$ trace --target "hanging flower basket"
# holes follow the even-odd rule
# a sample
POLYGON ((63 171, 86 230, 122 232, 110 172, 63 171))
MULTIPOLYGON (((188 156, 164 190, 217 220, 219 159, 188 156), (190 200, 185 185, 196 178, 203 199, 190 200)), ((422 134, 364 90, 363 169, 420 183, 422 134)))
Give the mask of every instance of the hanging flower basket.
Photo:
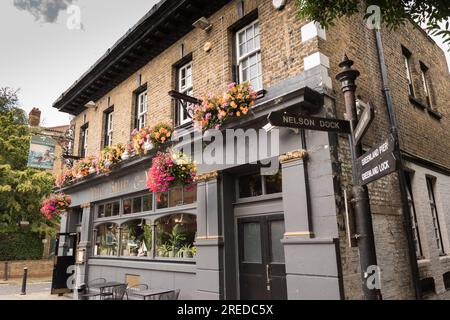
POLYGON ((59 223, 61 219, 62 214, 70 208, 71 202, 71 197, 62 193, 57 194, 52 194, 47 198, 42 201, 40 212, 49 220, 59 223))
POLYGON ((189 186, 193 184, 197 171, 195 164, 191 159, 180 152, 168 152, 166 153, 158 153, 152 162, 152 166, 149 171, 147 177, 147 185, 150 190, 155 193, 167 192, 169 189, 179 185, 185 186, 189 186))
POLYGON ((173 130, 173 126, 167 123, 160 123, 155 126, 151 131, 150 136, 150 141, 153 145, 153 146, 157 148, 165 143, 169 142, 172 138, 173 130))
POLYGON ((193 112, 194 125, 197 130, 219 129, 226 121, 232 118, 238 118, 247 115, 249 110, 254 104, 257 97, 257 93, 252 88, 249 82, 240 84, 230 83, 227 87, 227 92, 221 97, 210 94, 205 98, 203 99, 201 104, 194 107, 193 112))
POLYGON ((140 130, 135 129, 132 133, 132 144, 136 154, 144 155, 154 148, 157 148, 166 143, 171 141, 173 133, 173 128, 171 124, 163 122, 158 124, 152 128, 148 127, 143 128, 140 130))

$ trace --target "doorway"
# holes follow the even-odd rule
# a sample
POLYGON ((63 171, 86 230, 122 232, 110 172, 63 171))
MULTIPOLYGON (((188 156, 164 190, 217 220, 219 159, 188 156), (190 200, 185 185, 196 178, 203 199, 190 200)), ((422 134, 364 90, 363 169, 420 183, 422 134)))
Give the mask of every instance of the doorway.
POLYGON ((240 300, 287 300, 286 274, 284 248, 281 239, 283 239, 285 231, 284 219, 283 215, 271 215, 267 216, 259 216, 237 219, 238 233, 239 268, 240 300))

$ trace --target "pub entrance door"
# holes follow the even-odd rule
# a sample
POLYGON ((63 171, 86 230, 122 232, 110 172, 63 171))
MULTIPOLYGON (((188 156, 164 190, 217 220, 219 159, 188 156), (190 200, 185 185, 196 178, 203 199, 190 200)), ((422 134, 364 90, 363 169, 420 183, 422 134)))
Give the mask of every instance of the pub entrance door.
POLYGON ((67 283, 69 278, 74 273, 68 268, 75 265, 75 256, 77 244, 77 233, 59 233, 57 237, 55 249, 55 258, 53 273, 51 294, 60 294, 67 293, 71 291, 67 283))
POLYGON ((284 237, 285 229, 283 215, 272 215, 268 216, 260 216, 238 219, 239 276, 240 290, 240 300, 286 300, 287 296, 286 275, 284 249, 281 239, 284 237))

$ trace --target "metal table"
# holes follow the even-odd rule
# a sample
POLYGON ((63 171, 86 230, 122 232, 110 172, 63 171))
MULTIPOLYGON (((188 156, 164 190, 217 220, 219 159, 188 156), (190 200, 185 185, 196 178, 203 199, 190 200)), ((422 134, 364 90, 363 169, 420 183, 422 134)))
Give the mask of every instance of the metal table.
POLYGON ((91 285, 90 288, 100 289, 100 297, 103 297, 108 296, 113 294, 111 293, 105 293, 105 289, 107 289, 116 287, 127 284, 123 283, 111 281, 112 282, 108 282, 91 285))
POLYGON ((150 289, 148 290, 134 291, 130 292, 130 296, 131 295, 139 296, 143 298, 143 300, 147 300, 147 298, 151 298, 163 294, 174 292, 174 290, 160 289, 150 289))

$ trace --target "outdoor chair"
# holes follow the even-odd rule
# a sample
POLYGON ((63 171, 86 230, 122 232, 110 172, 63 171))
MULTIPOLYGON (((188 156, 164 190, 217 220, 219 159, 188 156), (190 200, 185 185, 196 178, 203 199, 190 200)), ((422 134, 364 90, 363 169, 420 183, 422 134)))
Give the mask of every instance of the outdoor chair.
POLYGON ((179 295, 180 293, 180 289, 177 289, 177 290, 166 293, 159 296, 159 300, 178 300, 179 295))
MULTIPOLYGON (((127 284, 125 284, 112 288, 111 295, 112 296, 103 300, 124 300, 124 296, 127 295, 127 284)), ((128 296, 127 297, 128 299, 128 296)))
POLYGON ((82 295, 82 297, 88 299, 93 297, 97 297, 101 296, 101 292, 99 291, 92 291, 92 289, 91 287, 95 285, 100 284, 106 283, 106 279, 104 278, 97 278, 88 282, 88 285, 87 285, 85 290, 85 294, 82 295))
POLYGON ((149 288, 150 287, 146 284, 140 284, 128 288, 127 290, 127 294, 128 300, 131 297, 135 296, 134 293, 140 291, 148 290, 149 288))

